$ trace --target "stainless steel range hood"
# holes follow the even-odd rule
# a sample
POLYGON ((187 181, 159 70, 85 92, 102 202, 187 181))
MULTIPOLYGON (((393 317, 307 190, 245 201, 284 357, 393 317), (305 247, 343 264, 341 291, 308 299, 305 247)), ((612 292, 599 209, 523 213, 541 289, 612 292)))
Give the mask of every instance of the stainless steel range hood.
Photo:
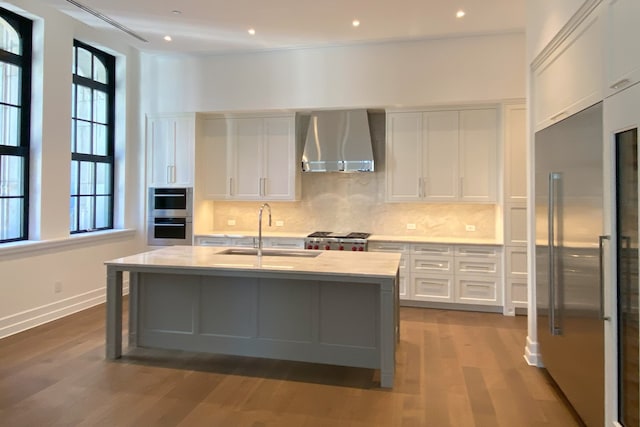
POLYGON ((319 111, 311 114, 302 160, 302 170, 306 172, 374 172, 374 162, 367 110, 361 110, 319 111))

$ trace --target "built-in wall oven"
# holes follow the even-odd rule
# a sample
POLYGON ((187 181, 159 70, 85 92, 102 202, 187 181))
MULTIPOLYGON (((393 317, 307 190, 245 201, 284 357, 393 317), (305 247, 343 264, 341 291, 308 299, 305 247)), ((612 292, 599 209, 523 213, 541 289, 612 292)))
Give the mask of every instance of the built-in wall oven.
POLYGON ((191 245, 193 236, 192 221, 192 188, 149 188, 148 203, 149 208, 148 225, 148 244, 152 246, 191 245))

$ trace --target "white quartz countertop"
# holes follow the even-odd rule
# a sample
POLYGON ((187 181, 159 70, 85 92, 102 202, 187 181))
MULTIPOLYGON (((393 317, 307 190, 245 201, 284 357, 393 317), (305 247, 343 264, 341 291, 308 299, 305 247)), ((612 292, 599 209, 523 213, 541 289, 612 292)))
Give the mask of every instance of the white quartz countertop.
POLYGON ((458 237, 437 237, 421 235, 411 236, 385 235, 373 234, 367 240, 370 242, 382 241, 408 243, 430 243, 453 244, 485 245, 502 245, 503 243, 495 239, 462 238, 458 237))
MULTIPOLYGON (((253 231, 213 231, 205 233, 199 233, 195 234, 195 237, 223 237, 232 238, 255 237, 259 236, 257 230, 253 231)), ((263 238, 269 238, 273 237, 278 238, 298 238, 303 239, 308 236, 311 232, 282 232, 274 231, 270 228, 263 228, 263 238)))
POLYGON ((255 255, 220 254, 226 250, 239 248, 234 248, 199 246, 171 246, 151 251, 112 260, 104 262, 107 266, 122 267, 123 270, 142 267, 175 268, 183 269, 258 272, 285 272, 319 275, 337 275, 359 277, 394 278, 398 271, 401 255, 396 253, 370 252, 343 252, 299 250, 298 251, 270 249, 264 251, 270 253, 280 252, 287 253, 297 252, 312 253, 318 253, 318 257, 294 256, 276 256, 266 255, 259 258, 255 255))
MULTIPOLYGON (((429 243, 483 245, 501 245, 504 243, 496 239, 469 238, 453 237, 438 237, 422 235, 407 236, 397 235, 391 235, 373 234, 367 239, 371 242, 376 241, 403 242, 404 243, 429 243)), ((212 231, 207 233, 198 233, 194 237, 225 237, 230 238, 257 237, 257 231, 212 231)), ((267 228, 263 228, 263 237, 268 238, 272 237, 279 238, 297 238, 302 239, 308 236, 312 231, 308 232, 280 232, 267 228)))

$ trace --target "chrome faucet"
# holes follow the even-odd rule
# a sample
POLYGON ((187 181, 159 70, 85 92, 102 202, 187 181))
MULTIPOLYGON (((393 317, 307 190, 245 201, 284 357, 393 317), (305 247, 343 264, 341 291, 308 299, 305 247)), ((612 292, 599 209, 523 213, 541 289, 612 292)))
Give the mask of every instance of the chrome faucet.
POLYGON ((258 241, 257 256, 260 257, 262 256, 262 248, 263 244, 262 239, 262 216, 263 210, 266 206, 267 207, 269 212, 269 221, 268 225, 271 226, 272 221, 271 216, 271 209, 269 204, 268 203, 264 203, 260 208, 259 212, 258 223, 258 241))

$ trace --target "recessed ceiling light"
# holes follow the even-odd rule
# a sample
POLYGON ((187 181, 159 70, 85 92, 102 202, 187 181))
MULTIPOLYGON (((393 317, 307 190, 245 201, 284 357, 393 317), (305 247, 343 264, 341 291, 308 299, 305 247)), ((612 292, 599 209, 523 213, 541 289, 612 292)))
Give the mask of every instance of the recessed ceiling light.
POLYGON ((359 27, 360 25, 360 21, 356 19, 355 18, 352 22, 352 26, 355 27, 359 27))
POLYGON ((172 14, 176 15, 180 15, 182 12, 179 10, 172 10, 172 14))
POLYGON ((170 42, 172 41, 172 37, 168 35, 166 35, 165 37, 164 35, 164 39, 166 42, 170 42))
POLYGON ((458 10, 456 14, 457 19, 458 18, 461 18, 465 16, 465 12, 462 10, 458 10))
POLYGON ((250 28, 249 27, 248 32, 251 35, 255 35, 256 33, 255 29, 254 28, 250 28))

